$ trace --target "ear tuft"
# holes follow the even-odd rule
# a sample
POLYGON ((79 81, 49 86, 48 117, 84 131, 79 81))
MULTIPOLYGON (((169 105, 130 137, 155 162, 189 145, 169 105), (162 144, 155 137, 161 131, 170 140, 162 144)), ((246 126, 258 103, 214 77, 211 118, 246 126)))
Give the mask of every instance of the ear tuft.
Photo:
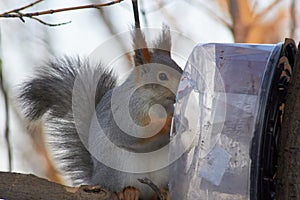
POLYGON ((134 28, 132 32, 132 37, 134 52, 135 53, 133 58, 135 66, 137 66, 145 64, 150 63, 151 59, 151 54, 148 49, 144 34, 142 33, 141 29, 137 28, 134 28))
POLYGON ((162 50, 164 52, 169 54, 170 56, 171 46, 171 37, 170 28, 166 25, 164 23, 162 32, 161 34, 157 40, 155 41, 153 46, 158 50, 162 50))

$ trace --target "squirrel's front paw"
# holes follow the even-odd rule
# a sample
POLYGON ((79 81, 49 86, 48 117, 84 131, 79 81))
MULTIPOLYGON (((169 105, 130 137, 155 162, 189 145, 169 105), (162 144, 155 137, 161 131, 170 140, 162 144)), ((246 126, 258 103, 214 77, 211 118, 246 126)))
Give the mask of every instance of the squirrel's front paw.
POLYGON ((140 191, 138 189, 131 186, 128 186, 124 188, 123 191, 118 193, 118 199, 121 200, 139 200, 140 198, 140 191))

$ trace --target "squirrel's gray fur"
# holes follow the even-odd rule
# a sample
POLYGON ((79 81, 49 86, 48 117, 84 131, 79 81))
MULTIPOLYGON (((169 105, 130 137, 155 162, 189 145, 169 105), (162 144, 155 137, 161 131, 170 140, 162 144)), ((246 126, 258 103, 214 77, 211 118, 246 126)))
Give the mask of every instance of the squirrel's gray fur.
POLYGON ((49 144, 52 148, 55 157, 60 163, 64 163, 61 170, 65 173, 69 175, 74 185, 89 182, 92 172, 92 160, 89 153, 83 145, 77 133, 72 114, 72 94, 74 82, 77 75, 82 71, 89 71, 91 75, 91 83, 97 85, 97 96, 94 102, 99 102, 102 96, 116 85, 116 79, 110 71, 105 71, 101 65, 91 67, 87 60, 82 60, 79 58, 64 57, 49 62, 39 68, 34 78, 24 83, 19 98, 25 113, 25 117, 31 122, 36 120, 40 120, 44 115, 47 128, 47 132, 51 135, 49 144), (96 77, 100 78, 98 83, 96 77), (93 81, 93 76, 95 80, 93 81))
MULTIPOLYGON (((92 118, 93 112, 89 104, 93 103, 92 108, 96 107, 97 117, 99 122, 108 138, 118 146, 134 152, 146 152, 157 149, 164 145, 168 142, 168 135, 160 141, 143 146, 137 143, 137 138, 128 135, 119 128, 112 116, 116 112, 111 108, 112 88, 120 92, 120 95, 126 94, 127 90, 134 85, 137 77, 143 79, 156 78, 157 72, 154 67, 145 69, 141 68, 137 74, 134 70, 122 85, 116 87, 116 79, 111 71, 104 70, 102 64, 94 66, 90 66, 88 59, 64 57, 50 62, 39 68, 35 77, 23 84, 21 93, 19 98, 25 112, 25 116, 30 123, 40 120, 43 120, 45 124, 45 133, 49 136, 48 142, 53 152, 54 160, 58 163, 59 171, 71 179, 72 185, 89 184, 99 184, 112 190, 117 191, 128 185, 136 186, 144 192, 147 198, 150 193, 150 189, 138 183, 136 179, 147 176, 155 182, 161 187, 167 185, 167 175, 166 168, 155 172, 140 174, 121 172, 106 166, 97 160, 88 152, 83 144, 75 125, 74 118, 74 111, 72 107, 74 91, 74 83, 79 76, 79 84, 81 88, 78 97, 78 101, 76 105, 81 102, 79 110, 84 118, 79 122, 79 126, 87 126, 88 130, 92 118), (85 83, 80 85, 81 80, 85 83)), ((171 94, 167 86, 161 85, 157 85, 145 84, 134 92, 130 106, 131 115, 134 121, 140 125, 146 125, 140 121, 140 117, 147 121, 148 113, 151 106, 158 103, 165 107, 168 115, 172 115, 175 95, 171 94)), ((171 58, 170 52, 171 44, 170 30, 165 26, 159 39, 156 41, 153 49, 148 49, 152 58, 149 63, 155 63, 166 65, 171 69, 177 71, 179 75, 172 77, 171 87, 176 91, 182 70, 171 58)), ((146 43, 143 35, 140 30, 133 30, 133 40, 135 51, 134 61, 136 65, 141 65, 146 63, 139 49, 141 49, 141 43, 146 43)))

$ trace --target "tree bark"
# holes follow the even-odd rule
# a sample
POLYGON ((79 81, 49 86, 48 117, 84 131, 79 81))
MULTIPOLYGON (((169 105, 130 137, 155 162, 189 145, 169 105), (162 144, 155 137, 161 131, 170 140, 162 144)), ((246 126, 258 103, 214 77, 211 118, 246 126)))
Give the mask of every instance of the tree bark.
POLYGON ((58 184, 36 176, 29 174, 23 174, 4 172, 0 172, 0 199, 15 200, 29 200, 27 199, 35 200, 39 199, 48 200, 52 200, 56 199, 63 200, 89 200, 93 199, 102 200, 118 200, 116 194, 100 186, 90 186, 70 187, 58 184))
POLYGON ((278 170, 277 195, 277 199, 281 200, 292 199, 299 199, 300 197, 300 135, 300 54, 299 43, 298 50, 296 56, 296 60, 295 64, 293 68, 293 74, 291 82, 288 89, 287 100, 285 105, 285 109, 282 126, 281 136, 279 147, 278 170))

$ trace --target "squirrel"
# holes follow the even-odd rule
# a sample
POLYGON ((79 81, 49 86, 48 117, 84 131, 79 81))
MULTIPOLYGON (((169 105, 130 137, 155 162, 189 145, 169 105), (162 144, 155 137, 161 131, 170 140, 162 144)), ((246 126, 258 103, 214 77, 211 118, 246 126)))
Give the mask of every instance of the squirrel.
MULTIPOLYGON (((117 84, 117 79, 112 70, 106 70, 103 63, 91 64, 88 58, 70 57, 57 58, 40 67, 34 77, 23 83, 19 98, 25 117, 28 122, 28 131, 33 134, 37 132, 45 132, 46 142, 58 171, 69 185, 78 186, 83 184, 92 185, 100 185, 118 193, 118 199, 133 200, 140 198, 149 199, 153 197, 154 193, 150 188, 138 181, 138 179, 147 178, 154 182, 159 188, 167 189, 168 183, 168 144, 170 140, 170 131, 177 88, 183 71, 171 57, 171 35, 169 27, 164 26, 159 38, 153 42, 152 48, 148 47, 144 34, 140 28, 137 0, 132 0, 135 20, 135 27, 132 31, 132 37, 134 53, 132 57, 135 66, 122 84, 117 84)), ((55 179, 59 181, 60 177, 55 179)))
POLYGON ((27 120, 29 130, 33 130, 36 125, 44 124, 44 130, 51 153, 60 173, 66 177, 70 185, 77 186, 83 184, 98 184, 116 192, 121 191, 128 186, 133 186, 140 191, 143 199, 148 199, 155 194, 149 188, 141 183, 136 179, 146 177, 152 180, 158 187, 167 188, 168 182, 168 173, 167 166, 157 167, 152 171, 153 166, 160 162, 167 162, 168 156, 165 151, 165 155, 153 156, 143 160, 136 159, 125 155, 136 155, 143 155, 149 152, 154 152, 167 145, 170 139, 169 135, 175 100, 175 94, 183 71, 171 57, 171 36, 169 27, 164 26, 161 35, 154 43, 154 48, 148 48, 144 35, 140 29, 133 29, 132 34, 134 52, 133 59, 135 66, 125 81, 117 86, 117 79, 112 71, 106 70, 103 64, 92 66, 87 59, 64 57, 53 60, 38 69, 36 76, 27 81, 23 84, 19 98, 27 120), (114 148, 106 149, 103 145, 102 137, 98 137, 99 127, 106 139, 112 143, 114 148), (113 163, 117 163, 115 167, 101 161, 98 156, 106 158, 113 163), (125 154, 112 154, 116 148, 125 154), (123 163, 129 163, 121 170, 123 163), (134 172, 140 166, 144 169, 134 172))

